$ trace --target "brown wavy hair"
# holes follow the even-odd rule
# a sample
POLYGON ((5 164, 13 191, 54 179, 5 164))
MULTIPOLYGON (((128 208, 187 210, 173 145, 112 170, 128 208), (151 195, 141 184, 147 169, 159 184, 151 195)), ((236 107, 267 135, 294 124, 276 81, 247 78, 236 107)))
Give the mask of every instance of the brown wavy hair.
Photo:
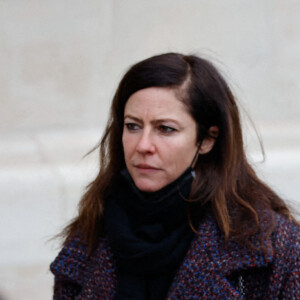
MULTIPOLYGON (((127 100, 131 95, 139 90, 150 87, 169 87, 176 91, 179 99, 185 103, 190 113, 197 124, 197 137, 200 142, 208 136, 208 129, 212 126, 218 126, 219 134, 212 150, 204 155, 200 155, 195 166, 196 176, 193 183, 189 201, 190 206, 209 207, 226 239, 234 238, 239 242, 251 246, 251 236, 255 236, 263 250, 264 242, 274 229, 273 211, 293 220, 291 213, 282 199, 264 183, 257 176, 255 172, 248 162, 245 154, 239 112, 234 96, 225 80, 212 63, 205 59, 192 55, 184 55, 176 53, 169 53, 151 57, 134 65, 126 72, 117 89, 112 102, 110 117, 99 146, 100 156, 100 169, 96 179, 89 184, 79 204, 78 215, 64 230, 62 234, 66 241, 79 232, 92 251, 103 231, 103 214, 105 207, 105 200, 113 184, 120 172, 125 166, 122 142, 124 108, 127 100)), ((198 210, 192 209, 194 215, 190 215, 190 225, 196 232, 198 210)))

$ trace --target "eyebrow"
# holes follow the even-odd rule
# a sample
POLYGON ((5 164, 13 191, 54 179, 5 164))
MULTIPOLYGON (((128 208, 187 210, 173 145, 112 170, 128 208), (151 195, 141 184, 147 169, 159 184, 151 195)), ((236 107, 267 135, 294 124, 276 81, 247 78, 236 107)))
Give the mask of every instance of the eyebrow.
POLYGON ((127 115, 129 114, 125 115, 124 116, 124 120, 127 118, 129 118, 141 123, 142 122, 141 119, 138 118, 131 115, 127 115))
MULTIPOLYGON (((173 122, 179 125, 179 122, 177 120, 170 118, 163 118, 161 119, 157 119, 150 122, 150 123, 154 123, 169 122, 173 122)), ((124 121, 127 118, 129 118, 137 122, 142 123, 144 122, 140 119, 134 116, 128 114, 124 116, 124 121)))

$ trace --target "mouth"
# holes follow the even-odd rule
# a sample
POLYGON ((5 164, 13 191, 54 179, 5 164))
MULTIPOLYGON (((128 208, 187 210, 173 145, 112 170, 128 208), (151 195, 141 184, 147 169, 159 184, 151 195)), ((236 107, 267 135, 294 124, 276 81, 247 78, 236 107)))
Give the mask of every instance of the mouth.
POLYGON ((138 164, 134 166, 139 172, 144 173, 150 173, 155 172, 160 170, 160 169, 150 165, 146 164, 138 164))

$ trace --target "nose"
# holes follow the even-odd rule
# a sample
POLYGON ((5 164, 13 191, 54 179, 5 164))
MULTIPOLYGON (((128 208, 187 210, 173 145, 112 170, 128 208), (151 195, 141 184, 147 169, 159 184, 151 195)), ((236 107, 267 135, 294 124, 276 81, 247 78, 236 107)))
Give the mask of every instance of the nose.
POLYGON ((143 154, 154 153, 155 151, 155 147, 154 143, 153 138, 150 131, 148 131, 144 130, 139 139, 136 150, 140 153, 143 154))

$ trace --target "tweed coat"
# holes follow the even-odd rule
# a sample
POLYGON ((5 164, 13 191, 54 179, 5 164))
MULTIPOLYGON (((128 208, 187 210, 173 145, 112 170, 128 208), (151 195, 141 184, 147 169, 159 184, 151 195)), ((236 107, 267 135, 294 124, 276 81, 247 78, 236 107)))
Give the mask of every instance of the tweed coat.
MULTIPOLYGON (((272 237, 272 248, 267 255, 257 250, 249 250, 240 246, 234 242, 225 243, 223 236, 212 216, 208 214, 203 219, 199 227, 199 235, 195 236, 188 251, 173 280, 168 292, 167 299, 274 299, 300 299, 300 240, 299 227, 280 216, 276 216, 277 225, 272 237)), ((113 299, 116 285, 116 264, 107 240, 103 237, 93 255, 88 256, 86 245, 77 237, 70 241, 61 251, 50 267, 55 276, 54 293, 54 299, 113 299)))

